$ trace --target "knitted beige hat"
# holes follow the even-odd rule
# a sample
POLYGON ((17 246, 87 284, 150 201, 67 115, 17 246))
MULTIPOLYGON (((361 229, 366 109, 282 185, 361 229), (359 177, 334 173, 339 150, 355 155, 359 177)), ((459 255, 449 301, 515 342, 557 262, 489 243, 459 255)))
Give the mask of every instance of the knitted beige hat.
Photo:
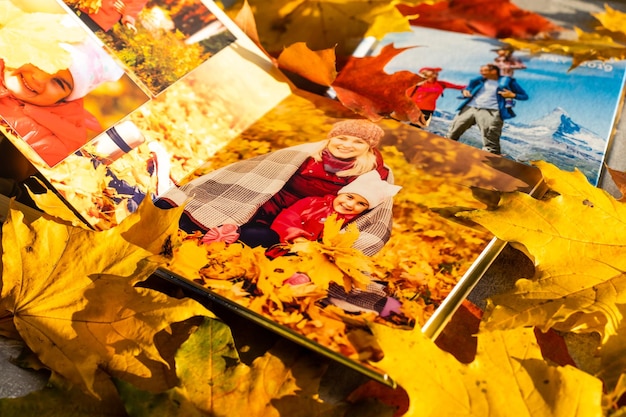
POLYGON ((357 137, 362 139, 368 143, 372 147, 376 147, 384 135, 384 130, 373 122, 363 119, 351 119, 338 122, 333 125, 327 136, 329 138, 344 135, 357 137))

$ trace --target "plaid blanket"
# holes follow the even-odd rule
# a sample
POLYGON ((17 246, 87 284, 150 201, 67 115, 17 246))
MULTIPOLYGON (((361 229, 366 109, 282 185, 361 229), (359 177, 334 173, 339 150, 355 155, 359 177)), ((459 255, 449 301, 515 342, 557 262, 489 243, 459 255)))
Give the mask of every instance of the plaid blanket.
MULTIPOLYGON (((190 219, 207 230, 213 227, 225 224, 241 225, 247 222, 263 204, 279 191, 305 160, 320 146, 318 142, 299 145, 275 151, 270 153, 234 163, 204 175, 179 188, 171 188, 159 198, 178 206, 185 204, 185 212, 190 219)), ((353 247, 370 256, 378 252, 390 237, 392 221, 392 198, 359 217, 354 221, 361 232, 353 247)), ((393 182, 393 177, 390 171, 388 181, 393 182)))

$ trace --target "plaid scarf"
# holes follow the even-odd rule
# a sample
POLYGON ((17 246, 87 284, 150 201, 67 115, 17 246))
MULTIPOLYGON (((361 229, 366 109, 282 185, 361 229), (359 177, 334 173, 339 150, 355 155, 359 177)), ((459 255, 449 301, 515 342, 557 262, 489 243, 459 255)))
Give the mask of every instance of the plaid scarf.
MULTIPOLYGON (((205 230, 225 224, 243 225, 253 216, 260 206, 278 192, 306 159, 321 145, 317 142, 294 146, 231 164, 202 176, 179 188, 173 188, 164 193, 160 198, 175 206, 185 205, 185 213, 194 222, 202 226, 205 230)), ((378 252, 390 237, 392 222, 392 199, 388 200, 354 220, 361 234, 353 246, 367 255, 372 255, 378 252)), ((393 182, 393 177, 390 173, 388 181, 393 182)))

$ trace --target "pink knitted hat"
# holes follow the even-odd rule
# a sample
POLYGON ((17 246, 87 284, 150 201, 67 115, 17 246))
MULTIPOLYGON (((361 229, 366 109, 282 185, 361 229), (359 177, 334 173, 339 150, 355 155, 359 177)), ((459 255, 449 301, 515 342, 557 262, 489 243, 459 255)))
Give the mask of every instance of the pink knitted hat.
POLYGON ((72 93, 65 99, 68 101, 75 100, 83 97, 100 85, 105 82, 116 81, 121 78, 124 72, 123 70, 103 48, 94 41, 88 38, 84 42, 76 44, 62 43, 61 46, 71 54, 72 60, 72 64, 68 68, 73 78, 74 86, 72 93))
POLYGON ((376 147, 384 135, 384 130, 373 122, 363 119, 351 119, 334 123, 327 136, 329 138, 344 135, 357 137, 362 139, 370 145, 370 147, 376 147))

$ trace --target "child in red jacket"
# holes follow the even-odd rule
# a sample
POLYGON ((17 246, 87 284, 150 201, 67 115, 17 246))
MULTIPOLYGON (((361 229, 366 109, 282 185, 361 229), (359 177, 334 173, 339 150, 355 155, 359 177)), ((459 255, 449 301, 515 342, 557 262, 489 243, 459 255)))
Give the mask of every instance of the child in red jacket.
MULTIPOLYGON (((354 181, 340 189, 336 195, 327 195, 323 197, 308 197, 300 200, 289 207, 281 211, 270 227, 278 234, 280 242, 295 242, 305 240, 319 240, 323 234, 324 223, 330 215, 335 215, 346 224, 367 210, 375 207, 388 198, 392 197, 400 190, 400 186, 393 185, 382 179, 377 171, 371 171, 357 177, 354 181)), ((355 312, 362 311, 375 311, 382 317, 389 317, 392 313, 400 314, 400 301, 385 294, 384 286, 376 282, 371 282, 365 290, 354 289, 347 294, 342 286, 331 282, 328 289, 328 296, 321 304, 333 304, 347 311, 355 312)), ((307 274, 300 272, 285 280, 285 284, 296 285, 311 281, 307 274)), ((285 254, 286 250, 277 245, 266 250, 266 255, 270 257, 285 254)))
POLYGON ((395 195, 401 187, 389 183, 381 179, 380 174, 376 171, 370 171, 359 176, 352 182, 340 189, 336 195, 331 194, 320 197, 307 197, 300 200, 280 212, 271 225, 271 229, 277 233, 280 242, 287 243, 304 240, 317 240, 322 237, 325 221, 330 215, 335 214, 337 219, 342 221, 346 224, 365 211, 379 205, 386 199, 395 195))
POLYGON ((118 80, 123 74, 123 69, 94 41, 89 38, 80 43, 60 43, 61 47, 70 54, 72 62, 69 67, 50 74, 29 63, 13 68, 6 67, 0 58, 0 115, 19 136, 26 141, 49 166, 53 166, 85 144, 88 138, 88 130, 99 132, 102 128, 96 118, 84 109, 83 97, 104 82, 118 80))
POLYGON ((412 87, 406 90, 406 93, 423 113, 428 125, 431 118, 436 109, 436 105, 437 101, 446 88, 453 89, 462 90, 465 86, 452 83, 438 79, 439 73, 442 69, 441 68, 426 67, 419 69, 419 75, 424 79, 412 87))

